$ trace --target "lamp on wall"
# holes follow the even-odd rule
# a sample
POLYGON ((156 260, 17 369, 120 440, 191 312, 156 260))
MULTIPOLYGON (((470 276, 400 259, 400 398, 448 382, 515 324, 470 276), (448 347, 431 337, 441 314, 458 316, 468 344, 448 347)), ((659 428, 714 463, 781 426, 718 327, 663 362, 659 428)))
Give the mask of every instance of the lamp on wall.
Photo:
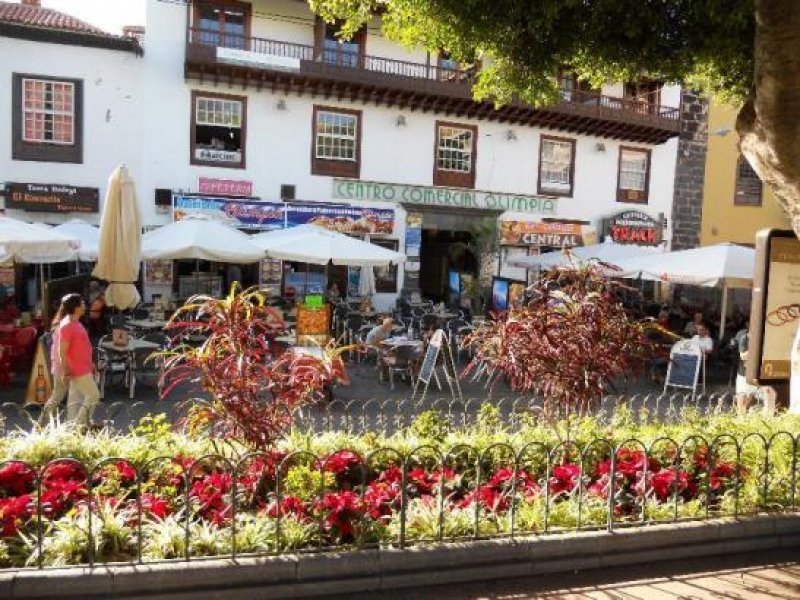
POLYGON ((606 147, 604 143, 603 142, 599 142, 597 143, 596 144, 596 151, 599 152, 604 152, 606 151, 606 147))
POLYGON ((401 114, 397 116, 395 124, 396 124, 396 127, 403 127, 407 126, 407 122, 405 116, 401 114))
POLYGON ((514 141, 518 140, 516 132, 510 129, 506 131, 506 139, 509 141, 514 141))
POLYGON ((281 98, 282 99, 279 99, 276 105, 276 109, 280 111, 284 111, 288 110, 287 107, 285 99, 281 98))
POLYGON ((723 137, 727 136, 727 135, 733 131, 732 127, 728 126, 724 126, 724 127, 719 128, 711 132, 711 135, 723 137))

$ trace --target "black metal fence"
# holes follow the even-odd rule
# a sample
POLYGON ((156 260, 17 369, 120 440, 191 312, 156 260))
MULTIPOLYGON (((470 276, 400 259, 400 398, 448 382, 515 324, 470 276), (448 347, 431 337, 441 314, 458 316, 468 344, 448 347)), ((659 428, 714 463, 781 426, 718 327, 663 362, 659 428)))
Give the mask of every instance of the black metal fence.
POLYGON ((254 453, 243 456, 209 455, 192 459, 174 455, 137 461, 109 457, 93 465, 62 457, 37 468, 21 461, 0 463, 4 564, 35 567, 104 563, 137 563, 168 559, 188 560, 210 556, 270 555, 385 546, 403 548, 419 543, 517 537, 573 531, 604 530, 768 512, 794 512, 797 508, 797 458, 800 436, 783 430, 768 437, 759 433, 674 438, 566 441, 553 445, 534 439, 515 444, 459 445, 443 449, 435 442, 419 447, 380 447, 360 453, 346 448, 321 456, 305 450, 288 454, 254 453))
MULTIPOLYGON (((429 398, 422 402, 415 402, 409 399, 332 400, 304 408, 296 417, 296 426, 314 432, 334 431, 338 430, 359 433, 374 431, 390 433, 406 428, 423 411, 432 410, 437 412, 453 427, 467 426, 475 422, 483 405, 487 403, 496 407, 505 425, 513 430, 543 409, 541 401, 529 398, 489 398, 457 400, 429 398)), ((735 400, 732 391, 694 395, 682 393, 657 393, 608 396, 590 413, 603 421, 608 421, 620 407, 628 407, 635 422, 677 422, 688 408, 704 415, 719 414, 733 410, 735 400)), ((126 431, 146 414, 164 414, 171 422, 178 422, 192 402, 161 401, 121 401, 99 404, 94 414, 94 420, 116 431, 126 431)), ((5 403, 0 406, 0 415, 5 431, 11 431, 17 428, 30 429, 37 420, 41 410, 40 406, 5 403)))

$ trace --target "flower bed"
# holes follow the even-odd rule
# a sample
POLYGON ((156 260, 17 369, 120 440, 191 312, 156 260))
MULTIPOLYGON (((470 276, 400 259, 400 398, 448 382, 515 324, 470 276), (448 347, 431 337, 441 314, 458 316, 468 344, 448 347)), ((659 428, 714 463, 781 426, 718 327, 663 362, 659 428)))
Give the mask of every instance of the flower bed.
POLYGON ((130 435, 96 434, 87 437, 63 427, 26 434, 19 433, 0 440, 0 562, 7 567, 166 559, 376 545, 404 546, 422 542, 641 525, 656 522, 776 510, 793 510, 797 500, 796 460, 800 419, 789 414, 767 421, 760 417, 704 416, 686 410, 682 425, 635 424, 622 409, 608 425, 587 417, 571 424, 571 441, 564 441, 565 426, 530 421, 512 432, 503 427, 494 408, 485 405, 475 426, 453 430, 434 413, 422 413, 409 428, 393 435, 332 433, 317 436, 296 431, 269 453, 247 453, 234 445, 188 437, 160 419, 146 418, 130 435))

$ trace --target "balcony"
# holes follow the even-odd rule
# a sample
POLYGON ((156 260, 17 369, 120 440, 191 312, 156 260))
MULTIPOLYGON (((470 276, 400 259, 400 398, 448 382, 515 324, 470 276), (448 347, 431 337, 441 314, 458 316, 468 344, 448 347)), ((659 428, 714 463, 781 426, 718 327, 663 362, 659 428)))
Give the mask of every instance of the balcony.
POLYGON ((471 97, 475 71, 430 64, 415 63, 366 55, 335 53, 311 46, 260 38, 223 35, 217 32, 188 28, 184 78, 205 83, 315 95, 342 100, 357 100, 405 109, 439 113, 444 115, 542 127, 570 132, 638 142, 660 144, 679 134, 681 112, 676 108, 660 106, 634 99, 626 99, 577 90, 564 91, 560 102, 551 106, 536 108, 523 103, 512 103, 496 109, 491 102, 477 102, 471 97))

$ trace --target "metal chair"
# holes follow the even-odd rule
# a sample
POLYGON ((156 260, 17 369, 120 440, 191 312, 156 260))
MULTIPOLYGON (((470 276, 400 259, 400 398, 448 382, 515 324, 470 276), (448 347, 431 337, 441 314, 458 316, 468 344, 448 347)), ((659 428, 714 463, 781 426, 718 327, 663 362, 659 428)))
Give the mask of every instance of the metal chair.
POLYGON ((384 369, 387 372, 389 379, 391 391, 395 389, 394 383, 395 375, 403 376, 408 379, 410 385, 414 386, 416 366, 418 355, 417 350, 414 346, 402 345, 389 350, 380 356, 379 363, 382 378, 384 369))
POLYGON ((166 344, 167 340, 166 336, 162 333, 155 332, 144 335, 142 340, 158 344, 158 349, 138 349, 134 351, 134 357, 133 366, 137 381, 153 387, 159 387, 160 379, 162 373, 163 363, 163 359, 156 357, 151 358, 151 356, 162 351, 166 344))
POLYGON ((99 385, 101 388, 101 397, 104 396, 106 382, 109 378, 112 385, 123 385, 129 388, 131 384, 133 375, 132 355, 126 351, 116 351, 101 347, 103 344, 111 339, 111 335, 106 335, 100 338, 97 345, 98 361, 103 360, 102 376, 99 385))

